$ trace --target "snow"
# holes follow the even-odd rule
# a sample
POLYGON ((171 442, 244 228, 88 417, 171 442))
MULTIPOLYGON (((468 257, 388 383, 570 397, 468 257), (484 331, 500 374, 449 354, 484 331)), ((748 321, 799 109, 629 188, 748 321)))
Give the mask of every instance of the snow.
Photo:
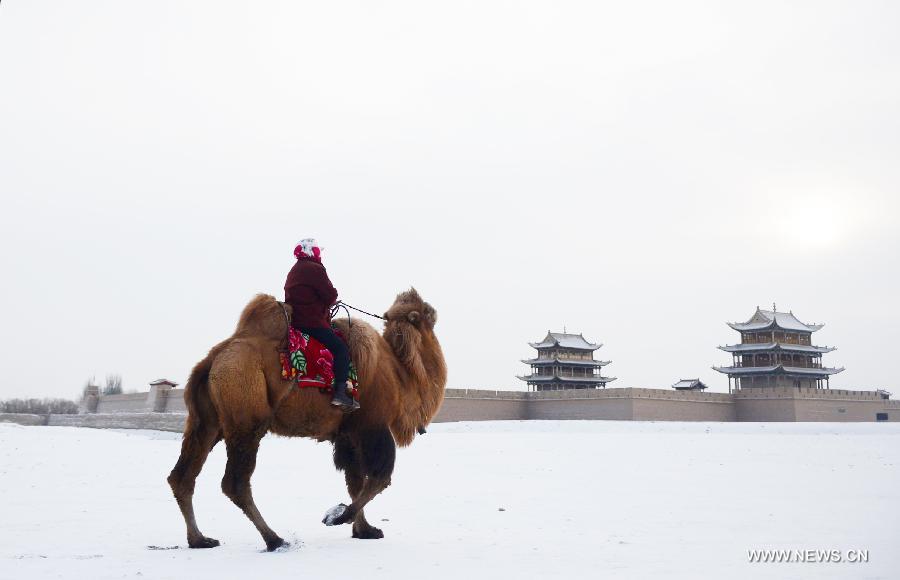
POLYGON ((436 423, 408 449, 400 450, 393 485, 368 506, 369 520, 386 532, 383 540, 352 540, 349 526, 325 527, 320 520, 328 507, 348 500, 341 476, 331 466, 330 445, 268 436, 262 445, 253 487, 257 503, 270 525, 293 545, 285 550, 268 554, 253 525, 218 490, 224 467, 224 447, 216 447, 197 483, 196 510, 202 532, 223 542, 221 548, 187 550, 182 518, 164 480, 179 452, 179 436, 172 433, 0 425, 0 578, 192 578, 289 577, 317 579, 354 577, 403 579, 484 578, 797 578, 900 578, 900 474, 900 424, 812 424, 569 422, 436 423), (869 563, 749 564, 746 550, 758 548, 869 550, 869 563))

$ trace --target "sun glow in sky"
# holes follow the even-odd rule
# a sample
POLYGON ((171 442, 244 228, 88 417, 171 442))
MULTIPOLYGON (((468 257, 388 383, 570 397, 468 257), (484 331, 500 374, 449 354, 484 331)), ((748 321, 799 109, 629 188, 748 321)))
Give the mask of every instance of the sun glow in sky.
POLYGON ((867 224, 864 215, 848 196, 824 193, 796 195, 792 197, 784 194, 772 198, 778 200, 775 221, 779 241, 787 248, 799 250, 822 250, 831 249, 850 242, 854 237, 862 234, 867 224))

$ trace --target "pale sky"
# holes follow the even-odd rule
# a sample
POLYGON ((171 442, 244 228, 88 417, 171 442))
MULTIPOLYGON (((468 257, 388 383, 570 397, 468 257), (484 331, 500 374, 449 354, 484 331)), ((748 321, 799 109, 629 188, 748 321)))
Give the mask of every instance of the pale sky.
POLYGON ((342 300, 380 314, 399 292, 413 285, 439 312, 437 331, 449 363, 451 387, 520 389, 530 342, 564 326, 600 343, 615 387, 668 387, 681 378, 699 377, 715 391, 726 391, 727 379, 709 367, 731 361, 717 346, 740 340, 724 322, 747 320, 757 305, 792 310, 802 321, 826 323, 814 342, 838 347, 824 362, 848 369, 833 379, 832 388, 886 388, 900 395, 895 366, 900 292, 900 4, 893 2, 497 2, 241 2, 5 0, 0 7, 0 354, 0 396, 77 396, 86 379, 120 372, 126 389, 146 390, 148 381, 164 376, 183 384, 193 364, 232 331, 242 307, 257 291, 281 295, 296 240, 315 235, 342 300))

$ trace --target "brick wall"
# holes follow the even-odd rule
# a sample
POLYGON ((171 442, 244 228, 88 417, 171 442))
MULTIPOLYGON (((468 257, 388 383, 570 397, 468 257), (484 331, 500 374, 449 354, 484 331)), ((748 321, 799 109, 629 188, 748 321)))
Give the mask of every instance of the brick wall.
POLYGON ((158 413, 144 412, 142 413, 107 413, 72 415, 50 415, 49 420, 46 424, 50 426, 67 426, 97 428, 146 429, 179 432, 183 432, 186 415, 175 413, 158 413))
POLYGON ((656 389, 609 388, 597 389, 527 392, 493 391, 470 389, 448 389, 445 395, 445 402, 435 421, 486 420, 510 419, 565 420, 665 420, 688 421, 735 421, 734 401, 729 394, 676 391, 656 389))
POLYGON ((497 391, 476 389, 446 389, 443 404, 433 422, 494 420, 522 420, 527 419, 527 400, 524 392, 497 391))
POLYGON ((29 426, 41 426, 47 424, 48 417, 43 415, 39 415, 19 413, 0 413, 0 423, 11 423, 29 426))
POLYGON ((767 388, 738 389, 734 394, 737 411, 737 421, 791 421, 812 422, 819 421, 842 422, 872 422, 876 420, 876 414, 885 413, 890 421, 900 421, 900 401, 885 400, 876 391, 855 391, 836 389, 819 389, 807 388, 803 389, 777 387, 767 388))
POLYGON ((100 396, 96 410, 97 413, 136 413, 148 411, 152 411, 148 404, 148 393, 134 393, 115 395, 108 395, 100 396))

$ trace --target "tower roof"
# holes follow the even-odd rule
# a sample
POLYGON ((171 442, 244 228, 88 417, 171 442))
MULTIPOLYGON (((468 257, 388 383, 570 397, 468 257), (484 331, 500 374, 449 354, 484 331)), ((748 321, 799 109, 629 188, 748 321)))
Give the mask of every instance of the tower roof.
POLYGON ((174 387, 178 385, 178 383, 164 378, 160 378, 149 383, 151 386, 164 385, 169 385, 174 387))
POLYGON ((727 323, 732 329, 739 331, 748 331, 767 330, 773 328, 779 328, 783 330, 806 332, 815 332, 822 328, 824 324, 806 324, 797 319, 792 312, 779 312, 772 310, 763 310, 758 307, 751 319, 744 323, 727 323))
POLYGON ((579 350, 593 351, 598 349, 603 345, 588 342, 581 334, 557 333, 548 331, 547 335, 540 343, 529 343, 530 346, 536 349, 558 347, 579 350))
POLYGON ((674 389, 677 390, 704 390, 708 388, 704 383, 698 379, 681 379, 671 387, 674 389))

